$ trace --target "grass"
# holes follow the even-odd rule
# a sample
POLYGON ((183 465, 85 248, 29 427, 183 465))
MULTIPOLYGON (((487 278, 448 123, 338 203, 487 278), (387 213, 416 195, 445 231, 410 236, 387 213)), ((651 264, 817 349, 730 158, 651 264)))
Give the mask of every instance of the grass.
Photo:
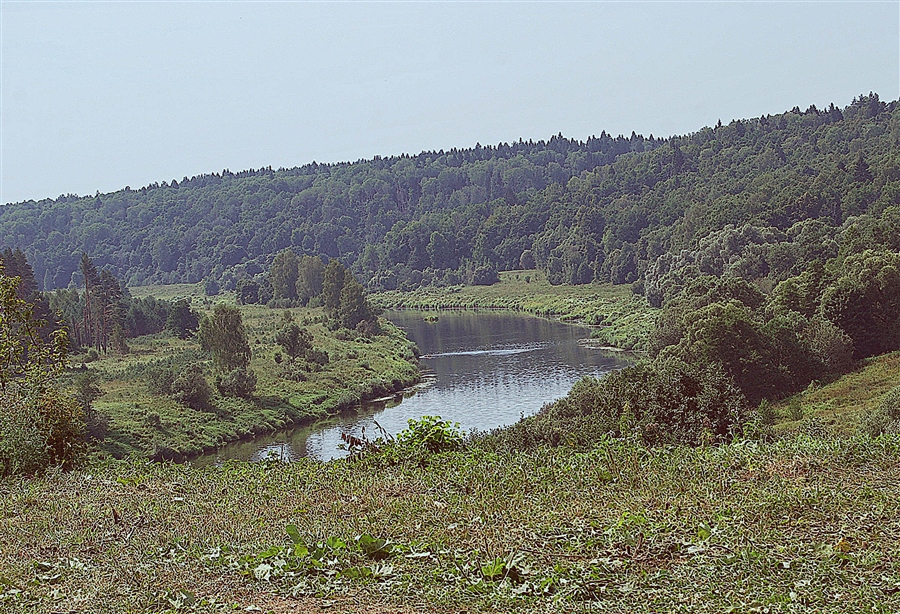
POLYGON ((820 387, 813 386, 803 393, 776 405, 774 410, 779 418, 776 430, 780 432, 789 432, 800 427, 811 418, 820 421, 837 434, 848 435, 856 433, 864 416, 876 408, 886 392, 900 384, 900 351, 864 360, 858 370, 847 374, 835 381, 820 387), (798 419, 791 416, 790 403, 799 403, 799 412, 803 415, 798 419))
MULTIPOLYGON (((100 373, 103 395, 92 404, 108 425, 105 438, 97 446, 106 454, 120 458, 134 454, 146 457, 182 458, 192 456, 227 442, 310 422, 332 415, 362 399, 374 398, 418 382, 419 373, 411 344, 403 332, 386 321, 381 321, 385 334, 368 339, 354 336, 349 340, 340 340, 321 323, 321 309, 290 309, 295 321, 307 327, 314 336, 314 347, 327 351, 331 360, 321 371, 309 373, 307 381, 297 382, 279 377, 274 355, 281 349, 274 342, 275 333, 283 323, 283 310, 272 310, 262 306, 240 306, 253 353, 251 366, 258 376, 257 390, 251 399, 217 398, 208 412, 189 409, 167 396, 155 396, 148 391, 147 368, 168 358, 194 360, 200 355, 196 339, 180 340, 168 334, 158 334, 129 340, 130 352, 125 355, 107 355, 88 366, 100 373)), ((195 309, 206 314, 213 305, 207 298, 194 298, 195 309)), ((184 296, 181 286, 158 294, 184 296)), ((205 360, 208 380, 214 381, 213 367, 205 360)), ((145 289, 134 289, 135 296, 145 289)))
POLYGON ((422 288, 412 292, 388 291, 372 295, 372 302, 384 308, 437 309, 505 309, 594 326, 593 336, 606 345, 623 349, 640 349, 655 324, 655 312, 642 297, 635 296, 628 285, 594 284, 575 286, 549 284, 543 272, 535 270, 501 271, 499 283, 489 286, 456 286, 445 288, 422 288))
POLYGON ((474 448, 392 465, 371 460, 303 461, 289 465, 232 463, 205 469, 135 461, 0 483, 0 608, 7 612, 157 612, 286 611, 591 612, 895 612, 900 606, 900 438, 840 439, 801 436, 767 444, 744 442, 719 447, 646 449, 625 441, 610 441, 585 454, 562 448, 492 455, 474 448))
POLYGON ((200 298, 204 296, 202 283, 184 284, 153 285, 133 287, 129 287, 130 294, 136 298, 144 298, 152 296, 158 299, 171 300, 178 298, 200 298))

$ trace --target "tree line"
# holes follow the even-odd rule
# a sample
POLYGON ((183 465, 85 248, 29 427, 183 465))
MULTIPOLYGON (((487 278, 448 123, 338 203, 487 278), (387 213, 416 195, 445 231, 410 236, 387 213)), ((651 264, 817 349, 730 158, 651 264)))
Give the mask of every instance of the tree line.
MULTIPOLYGON (((288 248, 298 255, 340 261, 370 290, 491 282, 498 270, 535 267, 545 271, 552 283, 634 282, 654 300, 658 289, 648 282, 711 234, 731 225, 738 230, 748 224, 780 235, 780 244, 807 240, 810 219, 836 233, 852 218, 882 211, 899 200, 900 169, 894 152, 900 137, 897 101, 886 103, 872 94, 858 97, 846 107, 810 108, 705 127, 691 134, 664 139, 602 135, 582 142, 557 136, 545 141, 407 155, 341 164, 217 174, 94 196, 21 203, 0 208, 0 243, 22 248, 33 262, 43 289, 70 287, 83 251, 128 284, 208 281, 229 291, 268 270, 277 255, 288 248)), ((779 254, 806 248, 783 246, 779 254)))

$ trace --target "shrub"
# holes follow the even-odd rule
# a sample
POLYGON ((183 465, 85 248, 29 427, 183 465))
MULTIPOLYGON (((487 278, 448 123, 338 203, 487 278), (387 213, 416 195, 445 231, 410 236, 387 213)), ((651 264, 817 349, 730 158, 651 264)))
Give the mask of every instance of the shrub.
POLYGON ((900 434, 900 385, 892 389, 883 396, 878 407, 863 419, 862 429, 870 435, 875 436, 882 434, 900 434))
POLYGON ((108 429, 107 421, 93 408, 92 403, 104 393, 98 388, 99 376, 95 371, 87 370, 78 374, 74 380, 74 396, 81 406, 85 420, 88 437, 95 439, 103 439, 108 429))
POLYGON ((381 329, 378 323, 377 319, 361 320, 355 327, 356 332, 367 338, 370 338, 381 333, 381 329))
POLYGON ((148 390, 151 394, 159 396, 164 396, 172 394, 173 390, 173 384, 176 378, 176 374, 173 368, 166 366, 157 364, 151 366, 146 369, 145 376, 148 390))
POLYGON ((788 405, 788 414, 791 420, 797 421, 803 419, 804 413, 799 397, 795 396, 796 397, 791 398, 788 405))
POLYGON ((757 412, 760 423, 764 426, 770 427, 775 424, 775 417, 776 419, 774 408, 768 400, 764 400, 760 402, 757 412))
POLYGON ((170 308, 166 323, 166 328, 174 335, 182 339, 186 339, 199 329, 199 319, 198 315, 191 307, 190 301, 186 299, 182 299, 173 303, 170 308))
POLYGON ((540 412, 508 427, 497 429, 481 439, 481 445, 490 449, 526 449, 541 446, 569 445, 581 448, 591 447, 608 437, 636 437, 648 445, 677 444, 697 445, 728 441, 741 432, 750 415, 745 398, 732 379, 716 366, 696 367, 672 359, 649 361, 618 371, 610 373, 599 379, 585 378, 576 383, 567 396, 542 408, 540 412))
POLYGON ((415 452, 423 450, 434 453, 456 450, 462 446, 463 437, 459 429, 459 423, 452 423, 437 416, 426 416, 418 420, 412 419, 408 420, 408 427, 399 433, 396 438, 396 442, 399 447, 409 452, 415 452))
POLYGON ((191 364, 181 374, 176 377, 172 384, 172 396, 179 402, 193 409, 203 410, 208 408, 213 395, 212 389, 204 376, 202 367, 198 364, 191 364))
POLYGON ((294 362, 282 362, 276 372, 278 377, 287 380, 297 382, 302 382, 308 379, 307 375, 302 365, 294 362))
POLYGON ((216 386, 220 393, 226 396, 246 398, 250 397, 256 388, 257 382, 257 377, 254 371, 246 368, 237 368, 224 375, 217 376, 216 386))
POLYGON ((329 356, 326 351, 315 349, 310 349, 306 351, 305 360, 311 365, 316 365, 316 367, 320 368, 329 363, 329 356))
POLYGON ((73 467, 81 458, 84 452, 83 438, 85 425, 80 405, 76 399, 62 393, 55 387, 29 390, 18 382, 13 382, 0 389, 0 406, 3 410, 0 414, 0 475, 32 474, 52 466, 73 467))
POLYGON ((20 278, 6 276, 0 261, 0 475, 37 472, 51 466, 72 467, 82 457, 85 423, 81 405, 75 398, 60 391, 56 382, 65 365, 68 340, 64 328, 51 332, 49 341, 43 341, 38 331, 44 323, 34 317, 34 306, 18 297, 16 293, 20 278))
POLYGON ((219 370, 226 372, 249 365, 251 357, 251 351, 240 311, 235 307, 219 303, 215 307, 211 316, 206 317, 201 321, 199 329, 199 338, 200 344, 203 349, 212 353, 213 359, 219 370))
POLYGON ((477 266, 472 275, 472 285, 493 285, 499 281, 499 276, 497 271, 493 266, 487 265, 477 266))
POLYGON ((300 327, 291 321, 278 331, 275 338, 277 344, 281 346, 286 354, 293 360, 302 355, 312 347, 312 335, 304 328, 300 327))

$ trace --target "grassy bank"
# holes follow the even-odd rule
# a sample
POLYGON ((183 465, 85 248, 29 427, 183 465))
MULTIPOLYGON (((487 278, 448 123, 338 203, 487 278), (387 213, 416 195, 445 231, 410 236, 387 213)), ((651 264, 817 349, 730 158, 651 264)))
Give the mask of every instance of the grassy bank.
POLYGON ((900 607, 900 439, 816 439, 802 437, 769 444, 739 443, 721 447, 648 449, 615 440, 585 454, 562 449, 492 455, 472 449, 394 465, 347 459, 324 464, 306 460, 293 464, 235 464, 200 470, 185 466, 132 462, 32 479, 7 480, 0 488, 0 608, 8 612, 158 612, 287 611, 387 612, 425 611, 620 612, 894 612, 900 607))
MULTIPOLYGON (((320 371, 303 374, 305 381, 293 381, 282 376, 282 365, 276 364, 275 355, 282 350, 274 341, 275 334, 283 323, 284 311, 253 305, 240 308, 253 353, 250 367, 258 376, 257 389, 250 399, 216 397, 208 410, 202 411, 187 408, 168 396, 151 394, 147 381, 154 366, 171 364, 180 369, 190 362, 202 362, 210 382, 214 379, 212 366, 201 352, 195 339, 180 340, 166 333, 129 340, 130 352, 124 355, 108 355, 86 366, 98 372, 103 396, 92 403, 105 424, 98 448, 115 458, 136 454, 147 457, 181 458, 214 448, 226 442, 309 422, 331 415, 363 399, 377 397, 418 382, 419 373, 412 346, 402 331, 382 320, 383 334, 368 339, 355 334, 345 339, 323 326, 321 309, 289 309, 294 320, 308 329, 313 337, 313 346, 328 353, 331 361, 320 371)), ((191 296, 182 288, 155 288, 155 296, 191 296)), ((194 296, 194 306, 201 314, 208 313, 214 302, 194 296)))
POLYGON ((629 286, 616 286, 608 284, 590 284, 579 286, 551 286, 542 272, 534 270, 500 272, 500 282, 490 286, 456 286, 445 288, 424 288, 411 292, 390 291, 371 295, 372 302, 384 308, 439 309, 507 309, 570 322, 578 322, 597 327, 592 335, 604 344, 625 349, 639 349, 655 324, 655 310, 651 309, 644 298, 633 295, 629 286))
POLYGON ((866 415, 877 407, 883 395, 893 388, 900 385, 900 351, 862 360, 858 369, 825 386, 812 386, 806 391, 776 405, 775 409, 778 419, 777 430, 783 433, 799 428, 811 419, 821 422, 833 432, 845 435, 856 433, 866 415))

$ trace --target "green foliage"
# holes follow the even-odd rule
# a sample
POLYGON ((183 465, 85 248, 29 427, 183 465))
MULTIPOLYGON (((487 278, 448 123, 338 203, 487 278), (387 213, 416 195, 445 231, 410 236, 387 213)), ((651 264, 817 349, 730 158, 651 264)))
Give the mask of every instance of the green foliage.
POLYGON ((533 447, 570 445, 580 449, 593 447, 610 437, 635 437, 648 445, 675 444, 695 445, 727 441, 738 435, 749 416, 746 399, 730 378, 716 365, 691 365, 671 359, 644 362, 606 375, 599 379, 585 378, 576 383, 567 396, 542 408, 538 414, 528 417, 509 427, 498 429, 486 436, 481 444, 489 449, 528 449, 533 447))
POLYGON ((332 259, 324 269, 323 284, 321 295, 324 309, 327 317, 331 318, 335 318, 338 314, 341 302, 341 295, 345 282, 347 271, 339 261, 332 259))
POLYGON ((305 358, 308 364, 313 365, 320 368, 328 364, 330 360, 328 353, 326 351, 319 349, 311 348, 307 350, 306 349, 305 358))
POLYGON ((213 391, 205 377, 202 366, 195 364, 191 364, 175 377, 171 385, 172 395, 175 400, 191 408, 198 410, 205 410, 210 408, 210 402, 213 396, 213 391))
POLYGON ((203 318, 200 325, 199 336, 201 347, 205 350, 211 352, 217 368, 224 373, 248 366, 251 358, 251 352, 247 335, 244 327, 240 309, 220 303, 215 306, 212 315, 203 318))
POLYGON ((422 416, 419 420, 409 419, 407 428, 396 435, 396 443, 405 453, 413 453, 421 451, 436 453, 459 449, 464 441, 459 429, 459 423, 452 423, 437 416, 422 416))
POLYGON ((301 328, 296 324, 291 322, 277 332, 275 339, 276 343, 281 346, 292 361, 301 356, 305 355, 307 351, 312 348, 312 336, 307 329, 301 328))
POLYGON ((68 342, 64 328, 51 332, 49 342, 45 342, 38 333, 42 323, 34 319, 34 306, 17 295, 20 278, 7 276, 0 262, 0 475, 35 472, 56 465, 71 467, 78 461, 83 450, 82 439, 85 427, 83 408, 76 399, 61 392, 56 382, 65 365, 68 342))
MULTIPOLYGON (((35 276, 50 288, 67 287, 87 237, 99 264, 119 272, 130 284, 192 282, 214 277, 229 291, 245 278, 258 286, 241 301, 267 303, 274 291, 263 290, 259 276, 276 255, 288 250, 312 258, 340 259, 374 290, 411 289, 423 286, 444 287, 471 280, 478 266, 499 270, 538 267, 553 284, 597 282, 638 283, 654 306, 663 305, 691 276, 726 275, 775 284, 801 272, 810 261, 831 259, 843 245, 898 248, 888 223, 878 217, 899 203, 900 183, 894 148, 898 105, 869 94, 843 108, 799 110, 704 128, 668 139, 598 136, 582 142, 556 136, 548 141, 514 143, 337 164, 277 170, 266 169, 198 176, 173 185, 159 185, 82 198, 74 197, 15 204, 0 211, 0 237, 14 237, 27 253, 41 255, 35 276)), ((320 293, 302 286, 302 262, 297 269, 297 298, 302 304, 320 293)), ((293 278, 292 266, 279 280, 279 296, 294 298, 283 282, 293 278)))
POLYGON ((295 253, 289 249, 283 251, 276 255, 269 269, 269 276, 273 291, 273 299, 278 300, 296 301, 297 297, 298 267, 298 259, 295 253))
POLYGON ((80 405, 84 416, 88 435, 95 439, 102 439, 106 430, 106 424, 104 419, 93 407, 92 402, 102 396, 103 392, 99 387, 99 376, 97 372, 92 370, 85 370, 75 376, 73 381, 75 398, 80 405))
POLYGON ((366 299, 363 287, 352 275, 348 274, 340 295, 340 302, 337 314, 337 318, 343 328, 354 329, 361 323, 374 320, 375 317, 366 299))
POLYGON ((877 408, 866 416, 863 421, 863 430, 874 436, 886 433, 891 434, 900 434, 900 385, 888 391, 882 398, 877 408))
POLYGON ((776 416, 773 405, 769 401, 765 399, 760 402, 757 412, 760 422, 763 427, 772 427, 775 423, 776 416))
POLYGON ((496 268, 490 265, 481 265, 483 266, 476 267, 473 273, 472 280, 472 285, 483 285, 488 286, 498 282, 499 278, 498 273, 496 268))
POLYGON ((789 401, 788 408, 788 415, 791 420, 797 421, 801 420, 804 416, 802 405, 799 398, 796 396, 789 401))
POLYGON ((245 367, 233 369, 233 370, 225 374, 217 376, 216 381, 216 387, 220 393, 226 396, 245 398, 249 398, 256 389, 257 385, 257 377, 254 371, 245 367))
POLYGON ((172 386, 178 374, 182 372, 191 363, 175 364, 169 360, 163 361, 156 361, 146 366, 143 370, 143 378, 146 383, 148 391, 153 395, 160 396, 166 396, 172 394, 173 390, 172 386))
POLYGON ((316 256, 308 256, 304 255, 299 259, 298 266, 298 277, 296 283, 296 292, 298 300, 302 305, 306 305, 313 299, 318 297, 322 294, 324 279, 324 273, 325 267, 321 259, 316 256))
POLYGON ((220 287, 218 283, 215 279, 211 277, 207 277, 203 283, 204 292, 205 296, 209 297, 218 295, 220 291, 220 287))
POLYGON ((199 326, 199 321, 198 314, 191 309, 190 300, 182 299, 171 304, 166 321, 166 329, 174 335, 183 340, 198 330, 199 326))

